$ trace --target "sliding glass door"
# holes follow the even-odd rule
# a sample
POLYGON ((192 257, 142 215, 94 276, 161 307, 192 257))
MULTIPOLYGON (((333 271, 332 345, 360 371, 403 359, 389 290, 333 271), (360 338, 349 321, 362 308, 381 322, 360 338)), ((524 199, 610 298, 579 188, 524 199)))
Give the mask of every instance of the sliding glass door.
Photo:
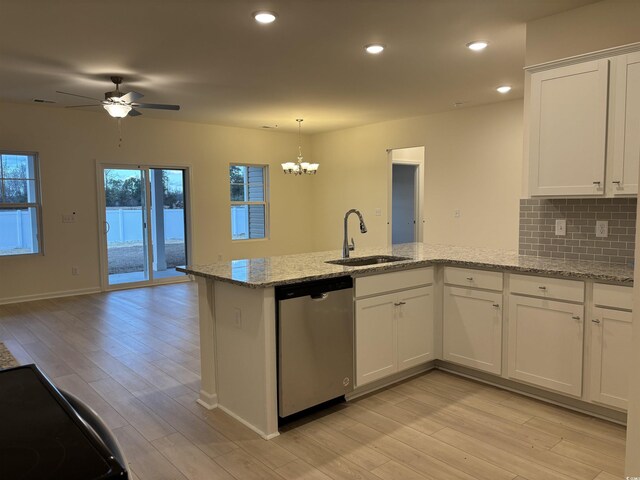
POLYGON ((176 271, 174 267, 187 264, 187 234, 185 208, 186 196, 186 181, 185 170, 177 168, 167 169, 147 167, 103 167, 102 174, 104 198, 103 263, 107 287, 125 284, 143 284, 158 283, 174 277, 184 277, 182 273, 176 271))

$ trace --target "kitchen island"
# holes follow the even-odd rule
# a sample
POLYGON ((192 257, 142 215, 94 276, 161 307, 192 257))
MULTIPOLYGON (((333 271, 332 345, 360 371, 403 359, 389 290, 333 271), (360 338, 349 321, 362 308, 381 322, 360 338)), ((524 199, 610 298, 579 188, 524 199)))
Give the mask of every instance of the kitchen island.
POLYGON ((267 439, 278 436, 277 394, 276 305, 274 287, 284 285, 344 276, 361 277, 424 267, 441 265, 596 282, 607 284, 631 286, 633 281, 633 270, 631 266, 585 261, 558 260, 520 255, 516 253, 490 249, 411 243, 385 248, 360 249, 351 256, 391 255, 408 258, 402 261, 373 265, 350 267, 326 263, 340 258, 340 251, 334 251, 250 259, 235 260, 207 265, 193 265, 177 269, 195 276, 198 284, 201 355, 201 390, 198 403, 209 409, 218 407, 267 439))

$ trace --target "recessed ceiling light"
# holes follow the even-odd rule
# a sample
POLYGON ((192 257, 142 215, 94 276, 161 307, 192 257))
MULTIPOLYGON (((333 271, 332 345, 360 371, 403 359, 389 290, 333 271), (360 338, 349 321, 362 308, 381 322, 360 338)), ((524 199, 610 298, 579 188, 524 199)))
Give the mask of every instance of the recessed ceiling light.
POLYGON ((368 53, 373 54, 378 54, 382 52, 385 48, 385 46, 381 44, 370 44, 365 46, 365 49, 368 53))
POLYGON ((474 51, 480 51, 484 49, 488 46, 488 41, 479 40, 478 41, 474 41, 467 44, 466 43, 467 48, 468 48, 474 51))
POLYGON ((267 11, 258 11, 253 14, 254 19, 259 23, 264 24, 268 24, 272 23, 276 20, 277 16, 276 13, 267 11))
POLYGON ((507 85, 502 85, 504 86, 500 86, 496 89, 499 93, 504 94, 508 93, 512 88, 511 86, 507 85))

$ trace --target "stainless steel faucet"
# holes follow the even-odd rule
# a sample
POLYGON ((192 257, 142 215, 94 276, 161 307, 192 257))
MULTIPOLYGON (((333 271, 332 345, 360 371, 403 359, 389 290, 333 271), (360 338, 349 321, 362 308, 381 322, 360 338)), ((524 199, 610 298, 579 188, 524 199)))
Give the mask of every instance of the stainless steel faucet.
POLYGON ((362 215, 360 211, 356 209, 351 209, 346 212, 344 219, 344 234, 343 243, 342 258, 349 258, 349 252, 355 249, 355 243, 352 237, 351 240, 351 244, 348 243, 348 218, 350 214, 354 213, 358 215, 360 223, 360 229, 361 233, 366 233, 367 229, 362 215))

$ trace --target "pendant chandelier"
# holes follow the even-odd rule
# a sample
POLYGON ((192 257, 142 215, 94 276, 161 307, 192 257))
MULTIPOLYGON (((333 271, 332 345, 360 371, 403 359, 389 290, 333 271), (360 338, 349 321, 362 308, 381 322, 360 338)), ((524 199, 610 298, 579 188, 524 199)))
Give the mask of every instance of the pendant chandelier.
POLYGON ((290 162, 282 163, 283 172, 286 174, 300 175, 305 174, 313 175, 317 173, 319 165, 318 163, 311 163, 303 161, 303 157, 301 151, 301 124, 304 119, 295 119, 298 123, 298 133, 299 153, 297 158, 297 162, 290 162))

